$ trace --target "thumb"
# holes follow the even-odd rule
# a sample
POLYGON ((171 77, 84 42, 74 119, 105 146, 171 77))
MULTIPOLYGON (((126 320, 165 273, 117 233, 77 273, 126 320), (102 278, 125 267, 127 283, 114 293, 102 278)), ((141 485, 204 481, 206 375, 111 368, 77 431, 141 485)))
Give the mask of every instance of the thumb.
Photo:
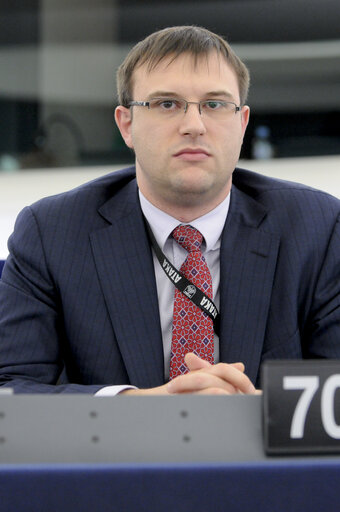
POLYGON ((184 359, 189 371, 199 370, 203 368, 206 368, 211 366, 209 362, 202 359, 193 353, 189 353, 187 354, 186 354, 184 359))

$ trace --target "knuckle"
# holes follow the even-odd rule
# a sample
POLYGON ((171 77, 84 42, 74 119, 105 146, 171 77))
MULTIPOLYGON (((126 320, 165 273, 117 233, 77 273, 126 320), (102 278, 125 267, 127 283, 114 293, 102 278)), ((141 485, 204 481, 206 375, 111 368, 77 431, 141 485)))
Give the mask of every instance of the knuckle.
POLYGON ((215 395, 228 395, 231 393, 228 390, 217 387, 213 387, 209 389, 210 394, 215 395))
POLYGON ((204 374, 202 373, 195 373, 193 376, 193 380, 197 388, 202 388, 205 386, 206 378, 204 374))

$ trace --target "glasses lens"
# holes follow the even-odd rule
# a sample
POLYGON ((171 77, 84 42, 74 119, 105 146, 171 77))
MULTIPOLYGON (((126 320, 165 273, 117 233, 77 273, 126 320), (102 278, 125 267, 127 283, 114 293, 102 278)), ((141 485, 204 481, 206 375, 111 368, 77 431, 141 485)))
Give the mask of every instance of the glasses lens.
POLYGON ((156 98, 149 101, 150 110, 160 115, 172 115, 184 110, 186 102, 180 99, 166 98, 156 98))
POLYGON ((174 98, 154 98, 149 101, 149 108, 153 113, 155 115, 162 117, 171 117, 180 113, 186 112, 188 107, 191 106, 199 109, 199 110, 202 115, 214 118, 221 118, 231 114, 230 113, 236 111, 236 105, 233 103, 220 100, 215 100, 213 99, 199 102, 187 102, 186 100, 174 98))
POLYGON ((220 100, 210 100, 201 102, 201 111, 210 116, 217 117, 225 116, 235 110, 236 105, 233 103, 220 100))

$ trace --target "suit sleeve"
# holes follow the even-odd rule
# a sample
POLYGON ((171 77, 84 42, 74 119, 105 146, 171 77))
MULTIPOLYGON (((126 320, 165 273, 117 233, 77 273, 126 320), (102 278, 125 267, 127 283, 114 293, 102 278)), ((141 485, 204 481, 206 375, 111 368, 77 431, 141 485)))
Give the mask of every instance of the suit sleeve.
POLYGON ((13 388, 15 392, 26 393, 96 393, 102 385, 58 384, 63 368, 63 357, 62 350, 64 339, 62 320, 62 311, 58 292, 47 264, 37 222, 30 208, 26 208, 19 214, 15 227, 8 244, 10 254, 4 268, 0 285, 0 385, 13 388))
POLYGON ((314 294, 314 299, 307 330, 305 338, 308 343, 308 350, 307 357, 336 358, 340 358, 340 216, 338 216, 329 242, 325 256, 317 282, 314 294))

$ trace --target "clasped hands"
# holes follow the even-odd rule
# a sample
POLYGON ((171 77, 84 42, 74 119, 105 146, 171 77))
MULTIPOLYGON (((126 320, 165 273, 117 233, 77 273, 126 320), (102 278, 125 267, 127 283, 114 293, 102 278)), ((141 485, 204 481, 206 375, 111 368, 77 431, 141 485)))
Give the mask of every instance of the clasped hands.
POLYGON ((185 357, 185 362, 190 372, 175 378, 169 382, 159 387, 147 389, 127 389, 120 394, 135 396, 160 395, 170 395, 188 393, 206 395, 255 394, 259 393, 244 372, 245 368, 243 363, 234 363, 230 364, 224 363, 220 363, 212 365, 206 361, 201 359, 193 353, 188 353, 185 357))

